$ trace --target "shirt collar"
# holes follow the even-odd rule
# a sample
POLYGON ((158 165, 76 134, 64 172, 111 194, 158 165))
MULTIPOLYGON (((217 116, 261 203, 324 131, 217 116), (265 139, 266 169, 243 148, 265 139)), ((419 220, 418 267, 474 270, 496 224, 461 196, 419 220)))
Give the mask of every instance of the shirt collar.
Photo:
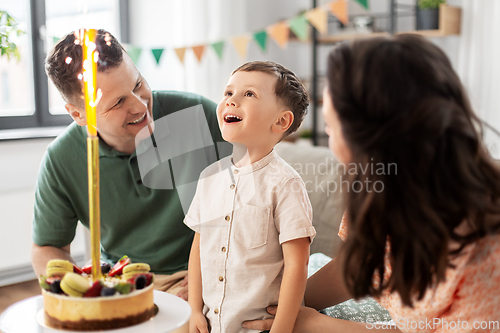
POLYGON ((274 149, 270 152, 270 153, 259 160, 249 165, 237 168, 232 162, 232 156, 231 154, 230 163, 230 167, 233 174, 238 175, 248 174, 256 171, 266 166, 273 161, 276 160, 278 156, 274 149))

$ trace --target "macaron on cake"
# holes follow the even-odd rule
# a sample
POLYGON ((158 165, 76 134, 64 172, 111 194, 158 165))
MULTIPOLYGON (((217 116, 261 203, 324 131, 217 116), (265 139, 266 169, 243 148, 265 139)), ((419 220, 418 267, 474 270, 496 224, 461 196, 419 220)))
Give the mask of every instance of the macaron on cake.
POLYGON ((68 261, 62 260, 52 260, 47 264, 46 275, 40 276, 39 280, 44 300, 45 323, 52 328, 86 331, 113 329, 131 326, 148 320, 155 315, 155 307, 153 301, 153 288, 154 274, 150 273, 150 266, 145 263, 132 263, 129 257, 125 256, 112 267, 108 263, 101 264, 102 279, 94 281, 91 275, 91 265, 80 268, 68 261))

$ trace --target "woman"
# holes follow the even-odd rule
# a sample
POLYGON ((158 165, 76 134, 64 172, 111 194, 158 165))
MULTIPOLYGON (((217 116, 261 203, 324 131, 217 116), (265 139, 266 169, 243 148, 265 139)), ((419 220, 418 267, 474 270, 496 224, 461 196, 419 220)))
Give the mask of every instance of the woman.
MULTIPOLYGON (((500 167, 490 156, 481 140, 480 123, 473 111, 465 91, 445 54, 430 42, 416 35, 399 35, 392 38, 367 39, 341 44, 330 53, 328 61, 328 86, 325 90, 323 111, 330 147, 341 163, 358 166, 358 172, 347 171, 350 187, 343 189, 347 211, 339 234, 345 242, 338 256, 309 279, 303 307, 295 325, 295 332, 370 332, 378 328, 396 332, 500 332, 500 167), (370 295, 389 311, 397 327, 385 328, 380 325, 350 322, 325 316, 315 310, 337 304, 352 297, 358 298, 370 295), (396 172, 388 166, 397 165, 396 172)), ((272 321, 255 321, 243 325, 255 329, 268 329, 272 321)))

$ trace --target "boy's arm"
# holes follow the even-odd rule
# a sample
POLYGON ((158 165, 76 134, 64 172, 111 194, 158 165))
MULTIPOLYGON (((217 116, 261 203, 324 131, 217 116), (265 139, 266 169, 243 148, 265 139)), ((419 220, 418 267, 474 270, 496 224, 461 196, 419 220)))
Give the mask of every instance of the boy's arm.
POLYGON ((200 261, 200 253, 199 249, 200 245, 200 234, 196 232, 194 237, 189 259, 188 270, 188 293, 189 295, 188 302, 192 310, 192 315, 190 319, 189 329, 190 333, 199 332, 204 333, 208 333, 208 328, 206 319, 203 314, 202 284, 201 268, 200 261))
POLYGON ((284 271, 280 291, 278 304, 279 304, 275 319, 271 331, 272 333, 285 332, 292 332, 304 295, 307 279, 307 268, 309 256, 310 239, 307 237, 284 242, 282 245, 284 258, 284 271))

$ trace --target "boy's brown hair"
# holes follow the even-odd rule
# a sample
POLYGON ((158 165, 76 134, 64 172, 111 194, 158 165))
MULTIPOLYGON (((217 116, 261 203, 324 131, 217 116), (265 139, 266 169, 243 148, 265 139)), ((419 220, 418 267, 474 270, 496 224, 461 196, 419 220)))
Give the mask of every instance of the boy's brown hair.
POLYGON ((231 75, 239 71, 250 72, 255 71, 270 74, 277 78, 275 89, 275 93, 277 97, 294 115, 294 119, 292 124, 286 132, 285 135, 286 136, 294 132, 298 129, 307 113, 307 108, 309 105, 309 98, 306 89, 297 76, 292 71, 277 63, 270 61, 253 61, 244 64, 234 70, 231 75))

